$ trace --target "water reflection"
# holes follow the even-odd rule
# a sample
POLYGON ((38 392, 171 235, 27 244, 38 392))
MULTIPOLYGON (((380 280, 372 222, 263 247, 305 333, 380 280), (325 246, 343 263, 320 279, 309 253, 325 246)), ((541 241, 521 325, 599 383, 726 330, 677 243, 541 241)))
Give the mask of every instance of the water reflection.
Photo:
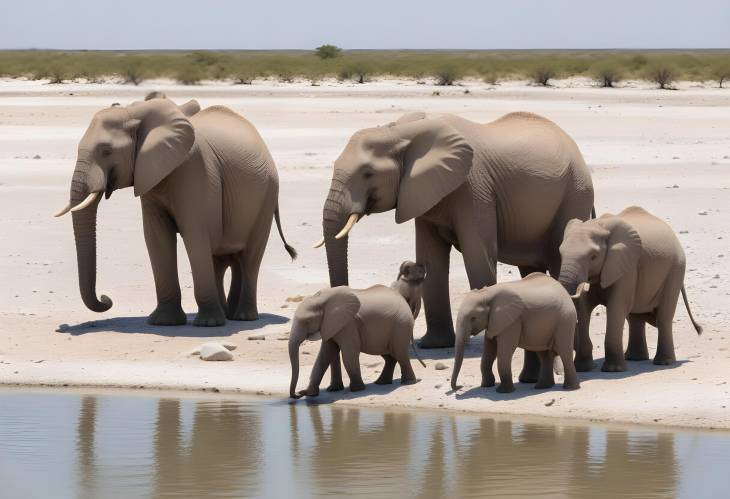
POLYGON ((7 497, 50 497, 36 478, 40 469, 46 482, 63 484, 53 490, 53 497, 107 498, 112 497, 371 497, 463 498, 538 495, 542 497, 698 497, 724 494, 730 484, 727 473, 707 473, 708 468, 722 469, 730 465, 730 439, 727 435, 683 432, 678 433, 532 424, 467 416, 377 411, 317 405, 253 402, 245 400, 154 398, 88 395, 0 392, 0 483, 11 483, 7 497), (76 455, 69 467, 57 466, 69 450, 76 455), (75 486, 62 478, 70 473, 76 477, 75 486), (58 438, 71 432, 76 440, 58 438), (44 405, 54 411, 38 412, 44 405))

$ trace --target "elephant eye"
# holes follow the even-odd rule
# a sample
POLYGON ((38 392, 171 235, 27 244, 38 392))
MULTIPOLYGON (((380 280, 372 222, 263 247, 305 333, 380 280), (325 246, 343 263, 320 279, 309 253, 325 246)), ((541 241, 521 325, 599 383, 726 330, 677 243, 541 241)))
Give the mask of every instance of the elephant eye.
POLYGON ((102 157, 107 157, 111 156, 112 152, 111 148, 107 147, 104 147, 101 152, 102 157))
POLYGON ((372 171, 367 171, 362 175, 367 179, 372 178, 374 174, 373 173, 372 171))

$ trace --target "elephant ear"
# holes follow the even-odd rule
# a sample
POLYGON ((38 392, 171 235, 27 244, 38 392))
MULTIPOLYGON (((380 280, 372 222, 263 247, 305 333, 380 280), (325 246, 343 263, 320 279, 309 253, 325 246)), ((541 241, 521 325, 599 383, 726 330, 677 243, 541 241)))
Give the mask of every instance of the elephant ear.
POLYGON ((490 339, 494 338, 520 318, 525 309, 525 305, 519 295, 511 290, 504 289, 489 302, 489 316, 487 324, 486 337, 490 339))
POLYGON ((453 127, 439 120, 431 119, 422 119, 393 127, 394 132, 406 141, 403 153, 403 163, 396 209, 396 223, 402 223, 423 214, 463 183, 472 166, 473 150, 464 137, 453 127))
POLYGON ((128 109, 131 119, 139 119, 140 123, 137 130, 137 153, 134 169, 134 188, 135 196, 143 195, 155 186, 179 166, 185 160, 194 144, 195 136, 193 126, 179 107, 168 99, 154 99, 147 101, 130 105, 128 109))
POLYGON ((355 317, 360 307, 360 301, 348 286, 340 286, 331 289, 328 293, 324 293, 323 318, 321 328, 321 335, 323 342, 331 339, 355 317))
POLYGON ((198 113, 201 109, 201 108, 197 100, 193 99, 179 106, 181 110, 185 116, 190 117, 198 113))
POLYGON ((628 271, 637 267, 641 253, 642 241, 634 227, 617 216, 608 216, 599 218, 599 223, 610 232, 607 242, 607 252, 604 264, 601 271, 601 287, 606 288, 612 285, 628 271))

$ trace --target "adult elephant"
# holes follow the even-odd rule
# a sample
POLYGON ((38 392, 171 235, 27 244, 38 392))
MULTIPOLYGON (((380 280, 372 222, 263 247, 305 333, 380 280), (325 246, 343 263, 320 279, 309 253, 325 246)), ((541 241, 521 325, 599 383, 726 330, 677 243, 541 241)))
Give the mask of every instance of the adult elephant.
POLYGON ((147 101, 109 108, 96 113, 79 144, 77 161, 71 184, 69 204, 55 216, 72 212, 77 254, 80 293, 86 306, 96 312, 107 311, 113 302, 103 294, 99 300, 96 293, 96 214, 102 193, 108 198, 115 189, 134 186, 135 195, 141 197, 144 233, 156 285, 157 305, 147 321, 154 325, 176 325, 185 323, 177 271, 176 233, 181 233, 190 261, 198 310, 194 323, 198 326, 219 326, 227 320, 254 320, 258 318, 256 295, 258 273, 274 216, 285 247, 293 259, 296 254, 283 238, 278 211, 278 174, 269 152, 253 125, 227 108, 216 106, 202 110, 194 101, 179 107, 167 98, 153 98, 147 101), (226 299, 223 288, 223 275, 229 266, 232 270, 231 288, 226 299))
MULTIPOLYGON (((316 244, 326 246, 331 286, 348 285, 348 233, 361 216, 395 209, 396 223, 415 219, 417 261, 429 269, 422 291, 428 330, 419 345, 424 348, 451 347, 455 340, 449 296, 449 260, 452 245, 462 253, 471 289, 496 283, 496 261, 518 266, 523 276, 535 271, 549 271, 557 277, 560 269, 559 248, 567 222, 573 218, 588 220, 593 203, 593 189, 590 173, 574 141, 558 126, 545 118, 529 113, 511 113, 489 124, 480 124, 452 115, 430 117, 422 113, 412 113, 387 126, 361 130, 354 134, 335 164, 332 182, 323 210, 323 240, 316 244)), ((536 356, 528 355, 521 377, 522 381, 536 381, 538 364, 536 356)))

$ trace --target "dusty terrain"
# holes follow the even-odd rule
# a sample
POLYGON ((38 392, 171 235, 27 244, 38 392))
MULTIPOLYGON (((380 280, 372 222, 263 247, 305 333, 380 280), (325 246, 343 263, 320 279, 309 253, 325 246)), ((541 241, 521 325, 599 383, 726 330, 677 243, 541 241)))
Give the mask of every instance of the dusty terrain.
MULTIPOLYGON (((386 123, 409 111, 452 112, 473 120, 488 121, 515 110, 534 111, 555 121, 575 138, 593 172, 598 213, 618 211, 630 204, 639 204, 668 221, 679 234, 688 256, 686 285, 696 318, 704 325, 705 335, 696 336, 680 303, 675 322, 676 366, 657 367, 648 362, 630 363, 627 373, 581 373, 582 389, 537 391, 523 384, 509 396, 478 387, 481 337, 472 340, 460 380, 466 387, 455 395, 449 388, 452 350, 420 351, 429 366, 413 365, 422 382, 410 387, 369 385, 365 393, 322 394, 320 400, 383 406, 403 406, 710 428, 730 428, 730 249, 730 91, 684 84, 679 91, 659 91, 633 84, 621 89, 588 88, 583 81, 561 83, 559 88, 534 89, 521 83, 440 88, 406 82, 377 82, 365 85, 325 84, 318 87, 261 83, 251 86, 207 85, 186 88, 156 81, 139 87, 112 85, 54 85, 14 80, 0 80, 0 329, 0 383, 89 385, 228 390, 286 396, 289 370, 284 337, 296 305, 285 299, 308 294, 327 285, 325 251, 310 248, 321 233, 320 215, 334 160, 355 129, 386 123), (50 215, 65 204, 78 141, 94 112, 117 101, 123 104, 142 98, 149 89, 161 89, 178 102, 196 97, 203 106, 222 103, 243 114, 258 127, 277 161, 281 183, 280 203, 285 234, 301 256, 292 264, 273 230, 259 281, 261 319, 256 322, 230 322, 222 328, 149 327, 144 319, 154 306, 154 285, 142 233, 139 202, 127 188, 99 206, 98 291, 114 299, 114 308, 101 315, 86 310, 78 294, 71 218, 55 219, 50 215), (234 362, 207 363, 187 354, 211 338, 238 344, 234 362), (247 340, 252 335, 264 334, 265 340, 247 340), (437 359, 449 369, 435 370, 437 359)), ((400 261, 414 257, 413 222, 397 226, 392 212, 367 218, 356 226, 350 239, 351 283, 355 288, 393 281, 400 261)), ((451 294, 454 311, 468 287, 460 255, 453 252, 451 294)), ((180 244, 183 306, 190 315, 195 312, 189 265, 180 244)), ((603 310, 597 309, 592 328, 597 360, 602 358, 603 310)), ((366 382, 374 380, 382 363, 381 358, 361 357, 366 382)), ((302 387, 320 344, 311 342, 304 347, 302 387)), ((518 278, 517 269, 500 266, 500 280, 518 278)), ((654 329, 648 328, 651 355, 657 342, 654 329)), ((423 315, 416 322, 416 337, 425 332, 423 315)), ((522 353, 515 354, 514 371, 518 374, 522 353)))

